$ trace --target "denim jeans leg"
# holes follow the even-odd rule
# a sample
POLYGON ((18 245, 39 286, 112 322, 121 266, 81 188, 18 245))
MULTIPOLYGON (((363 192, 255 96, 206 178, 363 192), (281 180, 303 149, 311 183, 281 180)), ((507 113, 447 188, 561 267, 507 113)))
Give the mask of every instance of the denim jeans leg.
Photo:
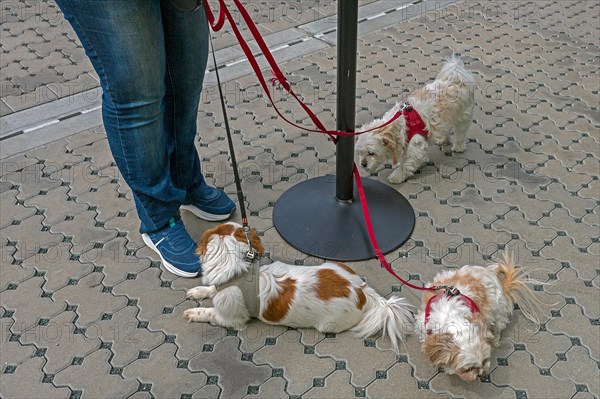
POLYGON ((153 232, 167 225, 171 217, 177 215, 179 207, 186 197, 186 190, 172 180, 170 171, 175 160, 172 156, 172 147, 166 127, 170 122, 165 113, 166 107, 165 95, 166 63, 165 41, 160 0, 95 1, 85 0, 56 0, 59 6, 75 30, 100 78, 103 91, 103 120, 110 147, 118 168, 132 190, 141 224, 140 233, 153 232))
POLYGON ((201 170, 201 163, 195 145, 197 130, 197 115, 206 68, 208 56, 208 23, 202 6, 193 12, 180 10, 167 0, 163 0, 161 4, 165 41, 167 74, 165 79, 166 91, 166 107, 168 116, 166 126, 170 144, 173 150, 171 154, 171 179, 178 188, 186 191, 188 199, 205 182, 201 170))

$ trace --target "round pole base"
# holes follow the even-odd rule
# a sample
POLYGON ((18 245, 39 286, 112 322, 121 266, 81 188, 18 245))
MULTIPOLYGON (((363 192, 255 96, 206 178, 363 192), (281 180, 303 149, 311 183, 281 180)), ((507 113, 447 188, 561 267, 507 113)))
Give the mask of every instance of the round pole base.
MULTIPOLYGON (((276 202, 273 213, 273 222, 281 237, 293 247, 304 253, 317 257, 331 260, 348 261, 366 260, 377 257, 369 239, 357 190, 354 186, 354 200, 350 202, 339 201, 336 197, 336 175, 328 175, 311 179, 296 185, 286 191, 276 202)), ((383 253, 388 253, 404 244, 412 233, 415 223, 415 215, 412 207, 405 197, 387 185, 364 177, 362 180, 376 238, 383 253)))

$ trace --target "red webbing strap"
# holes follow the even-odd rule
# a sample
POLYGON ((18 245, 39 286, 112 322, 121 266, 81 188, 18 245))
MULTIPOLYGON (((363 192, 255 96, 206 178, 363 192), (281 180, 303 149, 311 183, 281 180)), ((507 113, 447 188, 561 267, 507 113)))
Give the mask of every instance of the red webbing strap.
MULTIPOLYGON (((229 21, 232 29, 241 47, 257 76, 262 87, 278 115, 284 120, 293 126, 306 131, 328 134, 335 143, 335 135, 350 136, 367 132, 344 132, 336 130, 327 130, 318 118, 295 94, 276 63, 252 19, 239 0, 233 0, 271 67, 276 79, 299 103, 307 113, 313 122, 320 129, 314 130, 298 125, 286 119, 276 107, 260 68, 248 45, 241 34, 223 0, 219 0, 219 20, 214 24, 214 16, 207 1, 203 1, 207 19, 215 31, 222 28, 225 16, 229 21)), ((434 287, 420 287, 412 284, 398 276, 387 262, 376 240, 360 175, 354 163, 353 172, 356 182, 365 221, 371 243, 381 263, 387 271, 408 287, 419 290, 430 290, 434 287)), ((374 130, 386 126, 402 115, 403 111, 398 111, 393 118, 382 125, 369 130, 374 130)))
POLYGON ((223 0, 219 0, 219 15, 218 20, 215 24, 215 18, 208 4, 208 1, 204 1, 204 6, 207 18, 213 30, 218 31, 223 27, 225 17, 229 20, 230 24, 235 35, 239 42, 241 47, 256 75, 267 97, 278 115, 289 124, 299 129, 309 132, 327 134, 335 144, 337 136, 354 136, 382 128, 392 123, 403 114, 398 111, 391 119, 380 125, 364 131, 354 132, 346 132, 338 130, 327 130, 322 123, 307 105, 300 99, 292 89, 289 83, 278 66, 273 56, 248 12, 243 6, 239 0, 234 0, 235 4, 260 48, 271 68, 274 76, 272 79, 273 84, 277 82, 281 83, 284 88, 296 100, 313 122, 317 129, 311 129, 297 124, 287 119, 279 110, 275 104, 256 59, 236 25, 235 21, 232 17, 223 0))

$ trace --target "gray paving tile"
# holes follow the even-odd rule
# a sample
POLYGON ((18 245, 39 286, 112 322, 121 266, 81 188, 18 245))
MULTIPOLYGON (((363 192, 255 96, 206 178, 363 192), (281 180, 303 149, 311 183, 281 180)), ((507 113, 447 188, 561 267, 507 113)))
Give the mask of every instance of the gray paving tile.
POLYGON ((56 385, 69 385, 71 389, 83 391, 87 395, 91 397, 103 397, 128 396, 136 392, 140 384, 136 379, 125 379, 118 375, 110 373, 111 367, 109 360, 111 353, 109 349, 99 349, 84 358, 82 364, 70 366, 62 370, 53 377, 56 385), (85 378, 90 375, 95 375, 95 378, 85 378))
POLYGON ((71 393, 68 387, 56 387, 51 383, 44 383, 45 373, 41 370, 45 360, 41 357, 34 357, 17 367, 13 373, 6 373, 0 374, 0 383, 3 388, 3 394, 12 397, 18 397, 22 395, 24 386, 30 386, 27 394, 34 397, 55 398, 69 398, 71 393))

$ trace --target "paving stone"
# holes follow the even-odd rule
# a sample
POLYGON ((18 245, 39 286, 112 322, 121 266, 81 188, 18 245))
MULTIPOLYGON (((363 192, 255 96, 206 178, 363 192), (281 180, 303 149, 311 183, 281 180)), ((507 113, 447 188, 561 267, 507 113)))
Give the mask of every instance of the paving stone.
POLYGON ((44 191, 44 195, 38 195, 25 201, 25 206, 30 207, 34 207, 40 210, 43 210, 45 218, 43 222, 46 225, 51 225, 61 221, 68 215, 76 215, 86 210, 87 206, 83 204, 78 204, 68 200, 70 188, 66 186, 61 186, 48 191, 44 191))
POLYGON ((124 233, 124 236, 127 240, 127 247, 131 249, 141 248, 145 245, 139 232, 140 222, 136 209, 132 209, 128 211, 121 211, 117 216, 106 221, 104 227, 108 230, 116 230, 120 233, 124 233))
POLYGON ((211 352, 201 352, 189 361, 189 370, 194 371, 202 371, 208 376, 217 376, 219 385, 223 389, 222 393, 223 397, 240 397, 248 392, 248 386, 256 386, 261 384, 271 377, 272 371, 270 367, 266 365, 260 365, 262 362, 256 359, 258 352, 253 355, 252 361, 244 361, 240 352, 237 348, 239 341, 237 337, 229 336, 214 345, 214 350, 211 352), (237 361, 231 361, 234 359, 242 359, 237 361))
POLYGON ((77 202, 86 204, 89 206, 96 207, 97 214, 96 220, 100 222, 104 222, 117 216, 121 212, 126 212, 132 209, 134 209, 135 205, 132 199, 132 194, 123 192, 120 191, 117 184, 105 184, 94 189, 96 191, 89 191, 77 197, 77 202))
POLYGON ((77 325, 85 326, 93 322, 99 321, 104 313, 113 313, 122 308, 128 305, 128 299, 123 296, 115 296, 109 292, 105 292, 104 278, 104 274, 99 272, 94 272, 83 277, 74 284, 70 284, 60 289, 55 292, 53 298, 58 302, 64 301, 69 305, 76 305, 79 317, 77 321, 77 325))
POLYGON ((42 325, 37 325, 31 330, 24 332, 21 339, 24 344, 35 344, 37 348, 44 350, 47 361, 43 368, 44 373, 53 375, 72 364, 74 358, 79 357, 83 358, 98 348, 99 344, 97 341, 89 339, 76 331, 75 321, 77 317, 76 312, 63 312, 58 315, 50 319, 42 325))
POLYGON ((27 199, 39 194, 42 191, 48 191, 59 186, 60 186, 60 181, 51 180, 43 175, 44 164, 37 162, 33 164, 30 164, 18 162, 9 162, 3 164, 3 171, 7 172, 3 176, 3 180, 10 182, 18 186, 18 193, 17 198, 21 200, 27 199))
POLYGON ((600 392, 600 383, 598 379, 597 366, 597 362, 590 358, 589 352, 583 347, 579 346, 574 346, 566 352, 566 361, 557 361, 551 369, 552 375, 558 379, 575 382, 576 384, 585 385, 591 393, 596 393, 600 392), (574 377, 573 370, 576 370, 574 377))
POLYGON ((597 264, 594 260, 594 256, 573 246, 570 239, 567 237, 559 236, 551 243, 554 245, 543 248, 540 252, 541 255, 548 258, 553 258, 567 263, 577 271, 578 277, 584 280, 590 280, 596 277, 598 273, 597 264))
POLYGON ((598 331, 598 326, 591 323, 589 318, 585 317, 582 313, 580 307, 576 305, 565 305, 560 311, 560 317, 554 317, 546 323, 548 331, 555 333, 562 333, 574 339, 579 339, 580 344, 588 349, 592 358, 597 359, 600 352, 600 342, 596 339, 598 331))
POLYGON ((10 397, 23 397, 23 387, 28 386, 27 395, 32 397, 55 398, 70 398, 70 392, 68 387, 57 387, 51 383, 43 383, 45 375, 42 371, 42 367, 45 361, 43 357, 34 357, 25 362, 17 367, 14 373, 8 374, 6 373, 0 374, 0 384, 2 385, 3 395, 10 397))
POLYGON ((198 399, 217 398, 219 397, 222 391, 222 389, 217 385, 205 385, 205 386, 196 392, 192 395, 192 398, 198 399))
POLYGON ((531 224, 524 219, 522 213, 516 210, 512 210, 504 215, 502 219, 499 219, 493 222, 491 226, 495 231, 504 231, 513 234, 517 234, 525 240, 530 248, 534 250, 540 250, 546 245, 545 242, 553 240, 558 234, 555 230, 543 228, 535 224, 531 224))
POLYGON ((94 265, 87 263, 83 263, 78 260, 73 258, 72 245, 68 243, 62 243, 48 249, 47 253, 39 253, 24 260, 22 264, 23 268, 31 273, 43 274, 44 282, 43 288, 48 291, 53 292, 60 288, 69 284, 69 280, 78 280, 93 271, 94 265))
POLYGON ((103 176, 99 176, 99 168, 89 161, 85 161, 72 165, 66 164, 60 169, 56 168, 49 171, 49 178, 61 184, 67 184, 71 189, 68 194, 74 199, 83 194, 88 193, 91 187, 99 187, 110 182, 110 178, 103 176))
POLYGON ((99 267, 103 267, 103 273, 105 276, 102 281, 102 285, 111 287, 126 279, 127 275, 131 273, 136 274, 149 267, 151 263, 149 259, 137 257, 134 253, 136 251, 126 247, 127 241, 125 237, 118 237, 103 245, 102 248, 96 248, 88 251, 82 254, 81 259, 84 262, 90 262, 99 267))
POLYGON ((53 300, 47 296, 42 296, 43 292, 42 286, 44 281, 42 277, 32 277, 19 284, 15 289, 2 292, 2 306, 9 310, 14 311, 13 318, 15 322, 11 327, 12 334, 19 334, 28 330, 37 325, 40 318, 49 318, 63 311, 64 309, 64 304, 53 300))
MULTIPOLYGON (((36 213, 36 209, 33 207, 26 207, 17 202, 16 196, 18 193, 18 189, 10 189, 0 194, 0 206, 2 210, 0 213, 0 228, 6 227, 15 221, 20 221, 36 213)), ((9 187, 13 187, 11 183, 9 187)))
POLYGON ((569 191, 577 191, 583 186, 581 185, 588 184, 592 180, 591 176, 584 174, 572 173, 574 172, 568 173, 568 178, 561 178, 561 176, 565 175, 564 170, 565 169, 558 160, 550 160, 538 169, 539 173, 547 176, 557 178, 554 176, 558 176, 558 179, 563 186, 569 191))
MULTIPOLYGON (((455 375, 451 376, 440 373, 433 378, 429 383, 430 388, 432 391, 450 394, 453 395, 462 395, 462 397, 473 397, 472 384, 463 381, 455 375)), ((485 383, 475 382, 478 386, 476 395, 484 395, 481 397, 508 398, 515 398, 515 391, 509 386, 498 386, 492 383, 485 383)))
POLYGON ((93 142, 88 145, 76 148, 72 151, 76 155, 83 155, 87 157, 91 157, 92 162, 100 169, 109 166, 114 161, 111 154, 108 144, 108 140, 99 140, 93 142))
POLYGON ((3 263, 2 268, 0 268, 0 291, 4 291, 9 287, 16 286, 31 277, 35 274, 35 270, 24 266, 10 263, 8 257, 6 259, 6 264, 5 261, 4 252, 2 257, 3 263))
POLYGON ((100 345, 99 341, 105 344, 110 344, 110 348, 114 355, 110 360, 111 365, 117 368, 121 368, 135 360, 138 359, 140 352, 149 352, 163 343, 165 339, 164 333, 158 332, 152 332, 143 326, 149 322, 142 320, 140 321, 138 314, 139 310, 134 306, 127 306, 112 313, 108 311, 103 314, 101 319, 85 326, 85 335, 88 340, 96 342, 100 345))
POLYGON ((534 392, 537 394, 543 394, 547 397, 556 396, 564 397, 571 396, 575 393, 575 387, 573 383, 562 383, 550 376, 541 375, 538 368, 529 362, 529 354, 525 351, 516 351, 508 357, 508 367, 497 367, 491 374, 491 379, 494 381, 498 380, 503 381, 510 381, 510 385, 513 389, 534 392), (520 367, 511 367, 511 364, 518 364, 520 367))
POLYGON ((171 313, 164 313, 147 322, 149 331, 160 331, 166 335, 175 336, 175 342, 179 349, 176 355, 178 359, 189 360, 199 353, 204 349, 208 349, 214 350, 215 345, 222 340, 227 337, 227 330, 221 327, 211 325, 207 323, 189 323, 183 317, 183 312, 190 308, 199 306, 196 302, 188 300, 174 307, 171 313))
MULTIPOLYGON (((253 353, 265 346, 265 337, 276 337, 287 331, 287 327, 267 324, 257 320, 251 320, 243 331, 238 331, 237 335, 241 340, 239 348, 242 353, 253 353)), ((304 338, 305 331, 309 331, 308 335, 312 337, 319 333, 316 330, 309 329, 301 331, 304 338), (311 334, 313 330, 315 333, 311 334)))
POLYGON ((592 242, 593 237, 597 235, 598 229, 581 223, 576 223, 574 218, 569 215, 566 209, 562 208, 554 208, 548 215, 541 218, 538 222, 540 226, 554 229, 565 234, 573 240, 575 245, 581 248, 587 248, 592 242))
MULTIPOLYGON (((67 211, 68 215, 61 221, 53 225, 49 230, 54 233, 59 233, 69 238, 72 247, 70 249, 71 255, 79 256, 88 251, 100 248, 109 241, 116 237, 118 233, 116 230, 108 229, 100 222, 96 220, 97 214, 94 210, 86 210, 78 214, 67 211)), ((85 205, 80 205, 85 209, 90 209, 85 205)))
POLYGON ((319 380, 319 385, 315 386, 301 397, 306 398, 322 398, 329 397, 327 398, 342 397, 354 397, 356 392, 352 385, 350 385, 351 373, 345 370, 339 370, 332 373, 324 379, 319 380))
POLYGON ((136 379, 125 379, 118 375, 110 373, 111 367, 109 360, 111 353, 109 349, 99 349, 84 358, 82 365, 73 365, 66 368, 61 371, 54 376, 54 381, 56 385, 68 385, 75 390, 82 390, 85 394, 91 397, 105 397, 128 396, 132 394, 138 389, 139 383, 136 379), (96 378, 85 378, 93 374, 96 378))
MULTIPOLYGON (((555 203, 548 200, 542 200, 535 195, 525 192, 521 186, 515 185, 511 185, 501 189, 491 195, 491 198, 495 201, 501 202, 513 207, 516 206, 524 215, 528 221, 536 221, 542 218, 546 214, 555 209, 555 203)), ((501 213, 495 215, 507 213, 505 212, 501 213)))
MULTIPOLYGON (((381 351, 373 346, 366 346, 363 340, 354 336, 350 333, 337 333, 335 338, 327 338, 316 345, 314 349, 316 354, 320 357, 332 358, 337 362, 341 361, 345 362, 345 367, 351 373, 351 378, 350 382, 357 387, 365 387, 375 379, 376 375, 376 370, 386 370, 394 364, 395 360, 395 354, 391 351, 381 351), (364 358, 373 359, 369 367, 364 367, 364 358)), ((314 377, 321 376, 315 372, 314 377)))
POLYGON ((286 380, 281 377, 271 377, 258 387, 258 393, 251 396, 253 398, 269 399, 277 397, 282 395, 282 392, 285 392, 286 380))
POLYGON ((203 386, 207 381, 207 377, 201 373, 192 373, 184 367, 179 367, 179 361, 176 357, 177 345, 166 343, 151 351, 148 359, 139 359, 126 366, 123 370, 123 376, 132 380, 138 379, 138 380, 152 384, 151 393, 157 397, 177 397, 181 395, 193 393, 203 386), (166 379, 164 373, 165 367, 170 368, 169 378, 166 379))
POLYGON ((6 365, 10 365, 17 366, 31 358, 35 353, 37 349, 33 346, 23 346, 20 342, 11 340, 12 333, 11 333, 10 328, 14 323, 13 319, 6 318, 0 319, 0 335, 2 346, 2 350, 0 353, 0 363, 3 368, 3 374, 0 375, 6 375, 5 371, 6 365))
POLYGON ((148 268, 137 274, 128 275, 126 280, 114 286, 112 291, 115 296, 124 295, 131 299, 137 299, 137 306, 140 310, 138 317, 143 320, 149 320, 165 312, 166 308, 171 309, 185 300, 185 292, 181 291, 175 291, 169 287, 163 287, 162 282, 159 277, 160 271, 158 268, 148 268))
MULTIPOLYGON (((527 350, 533 357, 533 363, 541 369, 549 369, 556 363, 556 354, 565 352, 571 348, 571 340, 567 337, 563 335, 556 335, 546 332, 539 332, 535 334, 531 334, 526 330, 524 330, 525 336, 521 342, 525 343, 527 350)), ((524 328, 531 328, 531 326, 527 326, 524 328)))

